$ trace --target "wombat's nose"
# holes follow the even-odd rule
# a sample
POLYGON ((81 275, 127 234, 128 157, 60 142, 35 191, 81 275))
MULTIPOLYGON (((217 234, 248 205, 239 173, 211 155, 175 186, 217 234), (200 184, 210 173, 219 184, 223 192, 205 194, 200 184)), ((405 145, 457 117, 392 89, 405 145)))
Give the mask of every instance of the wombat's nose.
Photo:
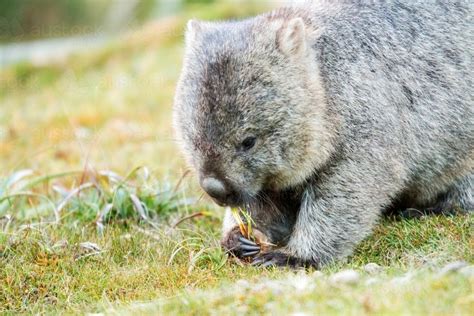
POLYGON ((227 197, 228 193, 223 183, 217 179, 212 177, 207 177, 202 180, 201 185, 208 195, 218 201, 225 201, 226 197, 227 197))

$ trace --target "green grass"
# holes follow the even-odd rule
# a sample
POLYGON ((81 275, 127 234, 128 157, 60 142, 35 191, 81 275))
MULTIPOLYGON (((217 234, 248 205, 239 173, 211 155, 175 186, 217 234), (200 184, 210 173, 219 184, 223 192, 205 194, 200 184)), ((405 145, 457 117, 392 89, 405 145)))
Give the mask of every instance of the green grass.
POLYGON ((373 236, 360 245, 354 256, 346 263, 338 263, 323 269, 323 277, 304 276, 282 269, 261 269, 240 265, 228 259, 218 245, 220 218, 218 211, 207 208, 210 214, 183 221, 176 228, 174 224, 188 213, 184 208, 155 217, 151 224, 137 217, 121 221, 115 219, 100 230, 94 221, 65 217, 59 224, 35 222, 29 225, 12 222, 0 235, 0 281, 3 285, 0 291, 0 312, 57 313, 65 312, 73 313, 106 311, 110 312, 131 313, 143 310, 150 314, 168 312, 186 314, 215 313, 230 314, 263 312, 284 314, 297 311, 346 312, 355 313, 371 311, 393 314, 406 313, 426 313, 443 314, 447 312, 468 314, 473 305, 472 280, 457 274, 437 277, 439 267, 452 260, 465 260, 473 262, 471 232, 474 216, 446 217, 435 217, 406 221, 381 223, 373 236), (353 268, 359 271, 368 262, 375 262, 383 267, 383 271, 374 277, 363 274, 362 280, 355 286, 334 285, 327 279, 331 274, 342 269, 353 268), (407 272, 415 275, 405 282, 396 282, 407 272), (301 282, 309 284, 304 288, 298 289, 301 282), (93 248, 83 243, 91 243, 98 248, 93 248), (437 297, 435 303, 431 302, 430 297, 437 297))
MULTIPOLYGON (((376 280, 364 275, 359 285, 336 285, 328 281, 328 277, 324 274, 320 276, 287 274, 276 280, 262 279, 258 281, 250 282, 241 281, 234 285, 224 287, 211 291, 188 292, 177 297, 146 304, 136 304, 118 313, 128 313, 139 312, 146 315, 167 314, 178 314, 194 315, 211 314, 236 315, 247 314, 252 315, 273 314, 284 315, 300 313, 304 315, 321 315, 359 314, 392 315, 411 314, 415 315, 436 314, 440 315, 467 314, 472 311, 472 297, 467 296, 472 287, 467 279, 456 275, 451 275, 441 278, 437 278, 423 270, 405 283, 400 283, 399 279, 393 278, 386 275, 381 276, 376 280)), ((108 312, 118 312, 115 308, 108 312)))
POLYGON ((185 185, 174 186, 164 185, 147 175, 146 169, 137 168, 124 177, 104 172, 81 172, 37 177, 27 172, 15 173, 0 184, 0 204, 3 216, 0 220, 0 284, 0 312, 57 313, 105 312, 116 313, 165 313, 198 314, 202 312, 230 314, 267 312, 283 314, 300 311, 318 311, 326 313, 347 312, 353 313, 380 312, 391 314, 408 313, 468 313, 473 306, 472 280, 457 274, 438 277, 437 270, 446 263, 457 260, 474 261, 472 249, 472 232, 474 216, 436 217, 400 221, 386 220, 378 225, 373 235, 362 243, 347 262, 336 263, 323 269, 323 276, 311 276, 312 272, 295 274, 285 269, 260 269, 241 265, 228 258, 219 245, 220 210, 204 202, 187 198, 185 185), (334 285, 328 279, 331 274, 343 269, 352 268, 358 270, 371 261, 383 266, 383 271, 375 277, 364 275, 356 286, 334 285), (73 183, 75 188, 84 187, 82 191, 59 189, 59 179, 73 183), (414 277, 400 283, 407 272, 414 277), (437 296, 436 304, 430 303, 429 296, 437 296))
POLYGON ((440 275, 439 270, 447 263, 459 260, 474 264, 473 216, 433 217, 401 221, 385 220, 378 225, 373 235, 362 243, 350 259, 324 268, 321 276, 314 271, 294 272, 283 269, 260 269, 242 265, 228 258, 218 245, 223 211, 201 196, 192 174, 183 178, 186 169, 173 140, 170 119, 174 86, 179 73, 182 51, 182 29, 188 17, 225 18, 251 15, 265 9, 257 5, 224 4, 203 8, 135 30, 102 50, 72 57, 66 62, 51 66, 19 65, 0 72, 0 255, 0 314, 79 314, 93 312, 116 314, 275 314, 284 315, 299 312, 326 314, 431 314, 436 315, 471 314, 474 309, 474 279, 459 273, 440 275), (355 285, 334 284, 330 279, 333 274, 346 269, 356 269, 362 277, 355 285), (362 267, 372 261, 384 267, 380 273, 369 276, 362 267))

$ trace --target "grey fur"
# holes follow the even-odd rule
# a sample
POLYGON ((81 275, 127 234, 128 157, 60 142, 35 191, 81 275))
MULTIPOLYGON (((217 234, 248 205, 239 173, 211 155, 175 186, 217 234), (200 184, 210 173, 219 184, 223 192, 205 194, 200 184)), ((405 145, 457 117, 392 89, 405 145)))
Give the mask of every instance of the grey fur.
MULTIPOLYGON (((186 156, 199 175, 216 174, 240 195, 237 204, 246 206, 255 218, 256 224, 279 248, 260 257, 260 261, 282 264, 291 262, 319 265, 348 256, 357 244, 368 235, 384 210, 393 205, 415 208, 432 207, 474 209, 473 195, 474 153, 473 54, 474 30, 471 1, 320 1, 310 6, 285 8, 242 21, 212 22, 191 21, 188 25, 185 60, 175 99, 174 124, 186 156), (246 153, 238 146, 248 134, 258 137, 255 147, 246 153)), ((226 214, 223 231, 225 241, 236 224, 230 214, 226 214)))

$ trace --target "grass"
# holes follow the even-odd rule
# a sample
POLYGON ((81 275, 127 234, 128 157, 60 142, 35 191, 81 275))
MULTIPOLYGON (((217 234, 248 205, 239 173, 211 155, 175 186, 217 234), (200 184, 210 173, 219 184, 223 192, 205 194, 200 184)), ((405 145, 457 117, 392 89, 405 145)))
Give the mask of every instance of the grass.
POLYGON ((441 314, 449 313, 468 314, 474 303, 472 290, 473 280, 454 273, 438 278, 439 267, 452 260, 466 260, 472 262, 472 239, 469 230, 473 223, 473 217, 436 217, 407 221, 382 223, 371 238, 365 241, 347 263, 340 263, 324 268, 322 277, 275 269, 262 270, 238 264, 229 260, 220 248, 218 243, 220 218, 216 212, 211 210, 209 215, 184 221, 178 226, 173 226, 186 211, 178 210, 158 217, 151 224, 137 218, 109 222, 101 232, 96 223, 87 220, 65 219, 59 224, 40 222, 28 225, 13 222, 0 236, 2 269, 0 273, 0 282, 4 285, 0 291, 1 312, 56 313, 106 312, 127 314, 136 312, 192 314, 209 313, 230 314, 263 312, 283 314, 300 311, 318 311, 326 313, 345 312, 356 314, 371 311, 392 314, 406 313, 441 314), (354 286, 334 285, 328 280, 335 271, 352 268, 362 272, 362 280, 354 286), (374 277, 366 274, 361 268, 369 262, 376 262, 385 269, 374 277), (406 273, 415 275, 403 282, 406 273), (297 288, 302 284, 307 284, 303 289, 297 288), (437 297, 435 304, 429 298, 437 297))
POLYGON ((136 304, 128 308, 127 312, 139 312, 146 315, 183 313, 192 315, 209 314, 239 315, 243 314, 258 315, 265 314, 274 315, 301 314, 305 315, 324 314, 360 314, 391 315, 412 314, 416 315, 433 314, 466 314, 472 311, 472 298, 466 295, 470 290, 470 284, 466 279, 455 275, 450 275, 442 279, 436 278, 425 272, 412 277, 407 284, 400 284, 399 280, 385 276, 380 277, 375 281, 372 277, 364 276, 358 285, 335 285, 328 281, 327 276, 286 274, 278 280, 263 279, 257 282, 249 282, 241 281, 232 286, 212 291, 191 292, 171 299, 149 304, 136 304))
POLYGON ((450 262, 460 260, 474 264, 473 215, 450 217, 431 217, 402 221, 384 220, 377 227, 373 235, 362 243, 350 259, 327 267, 321 272, 294 272, 283 269, 260 269, 241 265, 228 258, 219 247, 219 232, 223 211, 201 197, 193 176, 183 177, 185 169, 173 141, 170 122, 172 98, 182 55, 182 29, 188 17, 221 18, 250 15, 263 10, 262 6, 223 3, 212 7, 197 8, 189 13, 145 26, 98 51, 72 57, 66 62, 51 66, 18 65, 0 72, 0 296, 0 314, 78 314, 92 312, 112 314, 289 314, 294 313, 420 315, 472 314, 474 309, 473 278, 459 273, 440 274, 440 268, 450 262), (335 283, 332 278, 336 272, 352 268, 360 273, 360 280, 354 284, 335 283), (364 271, 363 266, 371 262, 381 265, 383 270, 373 276, 364 271))

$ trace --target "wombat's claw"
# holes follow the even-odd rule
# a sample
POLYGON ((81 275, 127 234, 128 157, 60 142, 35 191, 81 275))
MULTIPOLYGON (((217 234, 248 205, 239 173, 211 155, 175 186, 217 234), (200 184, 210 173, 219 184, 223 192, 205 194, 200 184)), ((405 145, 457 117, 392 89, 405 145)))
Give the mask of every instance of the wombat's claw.
POLYGON ((256 250, 258 251, 244 252, 246 251, 242 252, 242 257, 248 257, 253 256, 259 253, 260 251, 261 250, 256 250))
POLYGON ((238 240, 243 243, 248 245, 257 246, 259 246, 256 243, 244 237, 239 237, 238 240))
POLYGON ((251 263, 252 266, 261 266, 264 261, 265 260, 261 257, 257 257, 256 259, 255 257, 251 263))
POLYGON ((260 247, 259 246, 255 246, 245 245, 245 244, 240 247, 240 248, 244 250, 253 251, 260 250, 260 247))
POLYGON ((243 251, 241 251, 241 256, 244 257, 248 257, 253 256, 259 253, 261 249, 260 248, 256 243, 243 237, 239 237, 238 241, 239 240, 242 244, 239 248, 243 251))

